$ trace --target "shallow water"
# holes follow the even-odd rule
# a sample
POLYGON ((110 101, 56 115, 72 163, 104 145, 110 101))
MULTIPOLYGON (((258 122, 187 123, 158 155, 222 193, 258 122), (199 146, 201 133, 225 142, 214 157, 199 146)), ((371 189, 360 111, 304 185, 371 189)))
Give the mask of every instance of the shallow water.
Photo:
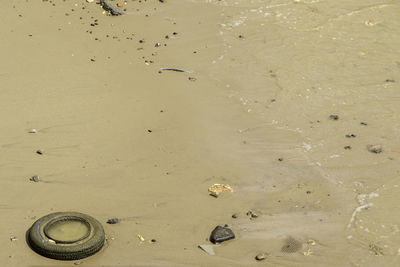
POLYGON ((161 4, 157 1, 127 1, 129 16, 107 17, 94 3, 78 2, 57 3, 16 1, 0 10, 4 42, 0 43, 1 108, 0 163, 1 208, 6 219, 0 225, 2 231, 0 264, 6 266, 65 266, 69 264, 46 259, 32 252, 23 240, 25 232, 37 218, 55 211, 78 211, 87 213, 103 223, 107 237, 107 247, 96 255, 80 262, 84 266, 256 266, 255 255, 264 251, 270 255, 263 263, 270 266, 397 266, 400 245, 398 239, 400 211, 396 206, 398 200, 400 107, 398 103, 400 56, 399 3, 395 1, 306 0, 302 1, 202 0, 170 1, 161 4), (196 246, 209 243, 207 239, 214 226, 230 224, 237 238, 215 248, 216 256, 209 256, 196 246), (218 198, 209 197, 207 190, 213 183, 227 183, 233 188, 234 193, 224 193, 218 198), (370 145, 381 144, 384 152, 376 154, 366 150, 370 145), (163 71, 159 74, 160 68, 177 68, 189 71, 184 73, 163 71), (120 224, 106 225, 107 218, 121 217, 120 224), (29 182, 31 175, 40 175, 40 183, 29 182), (250 209, 257 214, 257 219, 246 215, 250 209), (339 115, 337 120, 328 119, 330 115, 339 115), (34 153, 38 149, 44 150, 42 156, 34 153), (34 127, 38 133, 28 133, 34 127), (99 25, 91 26, 97 18, 99 25))
POLYGON ((56 241, 69 242, 71 243, 77 240, 80 240, 84 238, 88 233, 89 229, 87 225, 78 220, 72 220, 68 221, 59 221, 54 223, 50 226, 46 232, 46 234, 49 238, 54 240, 56 241))

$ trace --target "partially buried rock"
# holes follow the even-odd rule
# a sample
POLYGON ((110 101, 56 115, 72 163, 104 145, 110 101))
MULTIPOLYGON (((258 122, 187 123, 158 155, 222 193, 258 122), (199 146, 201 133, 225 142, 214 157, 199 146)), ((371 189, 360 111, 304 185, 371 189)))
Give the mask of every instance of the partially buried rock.
POLYGON ((99 2, 103 9, 109 12, 109 14, 113 16, 117 16, 125 14, 126 13, 114 4, 109 1, 105 0, 100 0, 100 2, 99 2))
POLYGON ((210 241, 215 244, 218 243, 224 242, 225 241, 230 240, 235 238, 235 235, 231 229, 227 227, 217 226, 212 232, 210 237, 210 241))
POLYGON ((39 182, 40 180, 39 176, 37 175, 35 175, 31 177, 30 180, 31 181, 35 182, 39 182))
POLYGON ((110 218, 112 219, 108 219, 107 222, 109 224, 115 224, 119 222, 119 219, 117 218, 110 218))
POLYGON ((337 120, 340 118, 338 117, 340 116, 336 115, 333 114, 329 116, 329 119, 332 120, 337 120))
POLYGON ((382 152, 383 150, 381 145, 367 145, 367 148, 369 152, 375 153, 377 154, 382 152))
POLYGON ((265 253, 258 253, 260 254, 256 255, 255 259, 258 261, 261 261, 266 259, 268 255, 265 253))

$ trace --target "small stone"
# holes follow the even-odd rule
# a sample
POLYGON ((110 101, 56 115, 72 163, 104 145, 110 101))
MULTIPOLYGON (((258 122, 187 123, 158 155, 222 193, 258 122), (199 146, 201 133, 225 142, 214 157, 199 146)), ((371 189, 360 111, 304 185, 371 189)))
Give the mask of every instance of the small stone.
POLYGON ((250 210, 245 214, 248 216, 250 216, 250 218, 256 218, 259 216, 251 210, 250 210))
POLYGON ((232 215, 232 218, 236 219, 237 217, 238 219, 239 215, 240 214, 236 213, 232 215))
POLYGON ((235 235, 231 229, 227 227, 217 226, 212 232, 210 237, 210 241, 215 244, 218 243, 220 243, 235 238, 235 235))
POLYGON ((14 237, 10 237, 10 241, 17 241, 18 240, 17 237, 13 236, 14 237))
POLYGON ((109 224, 115 224, 119 222, 119 219, 117 218, 110 218, 112 219, 108 219, 107 222, 109 224))
POLYGON ((29 133, 37 133, 37 130, 36 129, 33 129, 29 130, 29 133))
POLYGON ((37 175, 35 175, 31 177, 30 180, 31 181, 35 182, 39 182, 40 180, 39 176, 37 175))
POLYGON ((39 149, 39 150, 36 151, 37 154, 42 155, 43 153, 43 151, 39 149))
POLYGON ((339 118, 339 116, 337 115, 330 115, 329 118, 331 120, 338 120, 339 118))
POLYGON ((381 145, 367 145, 367 148, 369 152, 375 153, 377 154, 382 152, 383 150, 381 145))
POLYGON ((258 261, 261 261, 266 259, 267 258, 267 254, 265 253, 258 253, 260 254, 256 255, 255 259, 258 261))
POLYGON ((188 80, 191 81, 195 81, 198 80, 194 77, 188 77, 188 80))

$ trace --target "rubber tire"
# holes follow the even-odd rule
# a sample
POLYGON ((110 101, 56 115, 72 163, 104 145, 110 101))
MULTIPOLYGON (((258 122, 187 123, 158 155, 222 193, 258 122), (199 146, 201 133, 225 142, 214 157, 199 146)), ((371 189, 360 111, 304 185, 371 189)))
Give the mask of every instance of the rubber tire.
POLYGON ((46 257, 59 260, 76 260, 88 257, 100 251, 104 244, 105 240, 105 234, 102 225, 95 219, 88 215, 76 212, 57 212, 45 216, 37 220, 28 231, 27 238, 28 243, 33 250, 39 254, 46 257), (45 226, 59 220, 78 219, 83 221, 89 225, 89 235, 85 238, 75 243, 63 244, 58 244, 48 238, 44 232, 45 226))

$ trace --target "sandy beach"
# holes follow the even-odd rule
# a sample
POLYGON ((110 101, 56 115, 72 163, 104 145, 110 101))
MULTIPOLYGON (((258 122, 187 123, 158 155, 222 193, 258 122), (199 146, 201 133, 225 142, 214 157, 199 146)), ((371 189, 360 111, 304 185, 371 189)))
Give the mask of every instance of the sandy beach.
POLYGON ((0 54, 0 153, 1 266, 103 266, 107 267, 150 266, 400 266, 400 255, 400 193, 400 52, 400 3, 392 0, 145 0, 109 1, 124 10, 124 15, 112 16, 95 1, 73 0, 14 0, 3 4, 0 10, 1 31, 0 54), (106 237, 105 247, 94 256, 74 261, 60 261, 46 258, 34 252, 26 243, 26 232, 36 220, 47 214, 60 211, 75 211, 89 214, 102 223, 106 237), (213 247, 215 256, 201 250, 198 245, 212 245, 209 234, 218 225, 227 225, 235 234, 235 238, 213 247), (234 192, 223 192, 217 197, 210 196, 208 188, 214 184, 228 184, 234 192), (105 223, 111 218, 118 218, 118 224, 105 223), (254 259, 259 254, 265 255, 264 259, 254 259))

